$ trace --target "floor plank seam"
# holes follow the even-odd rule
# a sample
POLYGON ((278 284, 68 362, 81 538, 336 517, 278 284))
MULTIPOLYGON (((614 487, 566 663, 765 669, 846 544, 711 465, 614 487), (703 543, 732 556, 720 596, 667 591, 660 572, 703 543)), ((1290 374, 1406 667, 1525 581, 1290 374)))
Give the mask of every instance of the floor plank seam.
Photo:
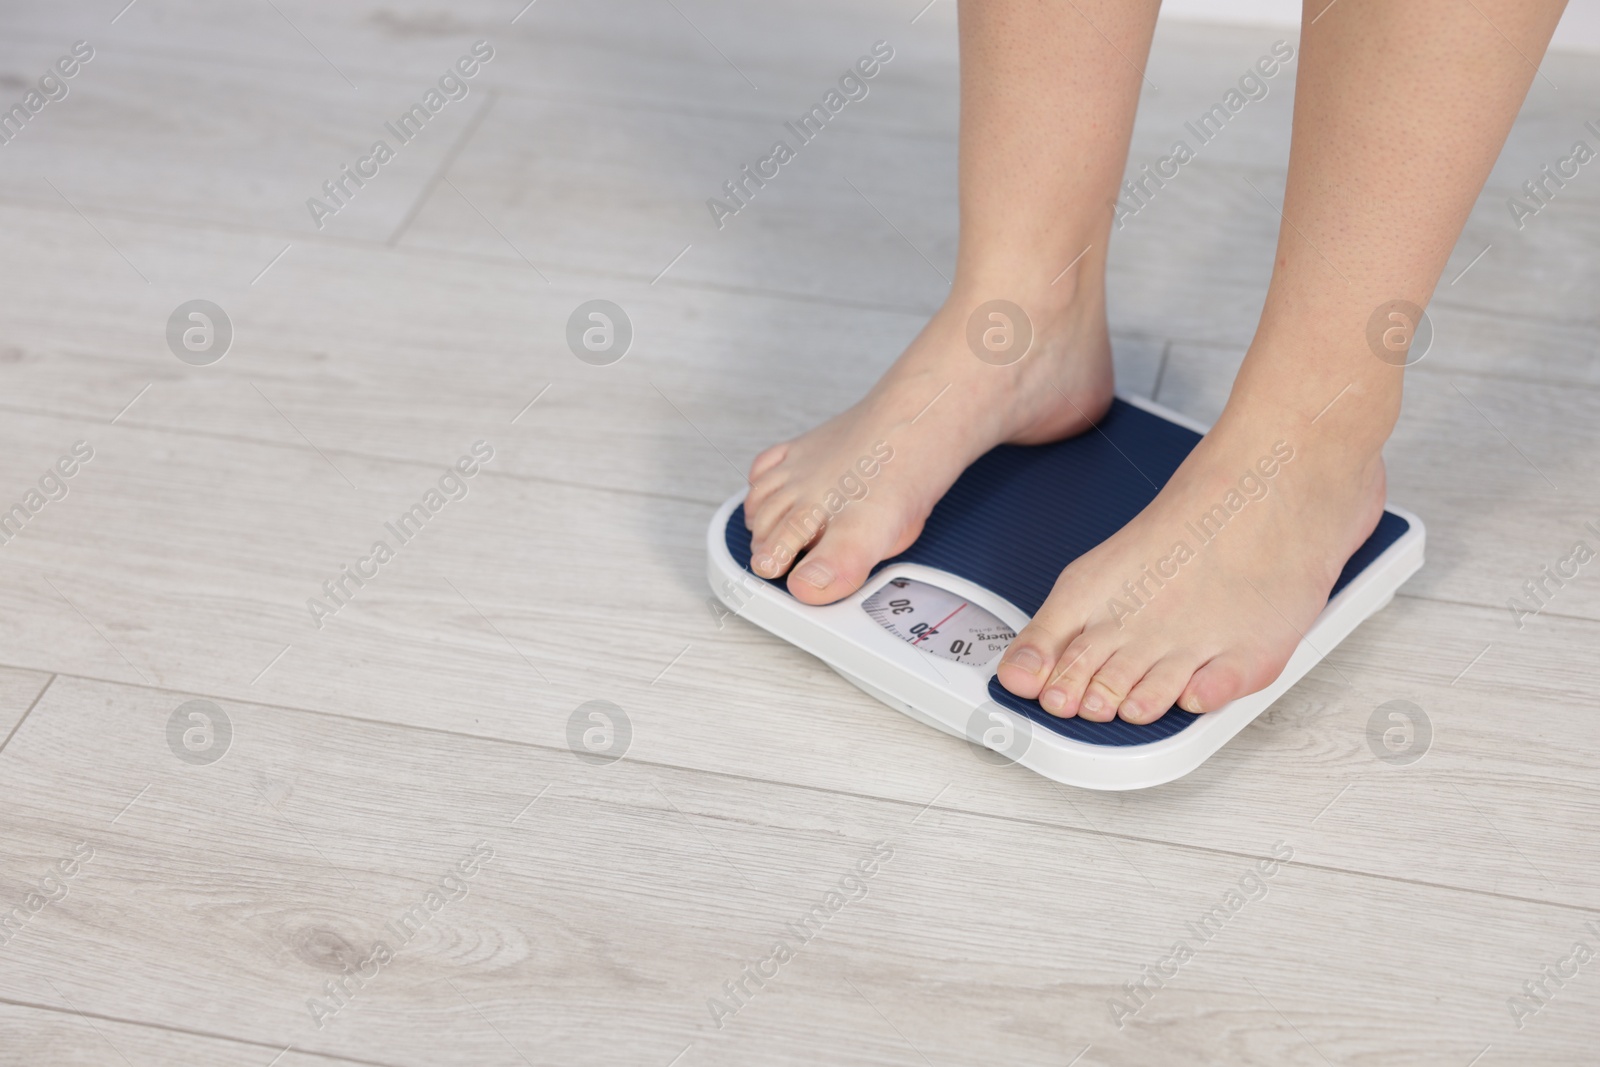
POLYGON ((1159 396, 1161 385, 1169 365, 1171 352, 1174 342, 1170 339, 1164 339, 1160 360, 1156 376, 1150 390, 1149 399, 1159 404, 1159 396))
MULTIPOLYGON (((1473 608, 1497 612, 1506 611, 1504 603, 1491 604, 1460 600, 1406 591, 1402 588, 1395 593, 1396 599, 1400 598, 1443 605, 1473 608)), ((1541 610, 1538 614, 1538 618, 1556 618, 1571 622, 1589 624, 1600 624, 1600 619, 1585 616, 1569 614, 1548 610, 1541 610)))
MULTIPOLYGON (((63 1009, 52 1005, 19 1000, 0 995, 0 1004, 66 1016, 97 1019, 102 1021, 163 1032, 220 1041, 263 1049, 280 1055, 286 1050, 283 1046, 211 1031, 196 1030, 153 1021, 145 1021, 93 1012, 84 1012, 73 1009, 63 1009)), ((335 1063, 356 1064, 366 1067, 407 1067, 407 1065, 385 1061, 346 1057, 291 1045, 288 1047, 299 1055, 312 1056, 335 1063)))
POLYGON ((417 195, 412 205, 385 243, 386 247, 394 249, 443 180, 462 152, 473 139, 485 118, 494 107, 500 95, 495 87, 489 87, 485 101, 470 118, 433 173, 417 195))
POLYGON ((0 757, 3 755, 12 738, 15 736, 34 709, 37 706, 58 676, 55 672, 51 672, 44 684, 3 741, 0 741, 0 757))
MULTIPOLYGON (((1408 374, 1419 373, 1430 378, 1452 376, 1467 377, 1482 381, 1499 382, 1511 382, 1536 387, 1600 391, 1600 381, 1593 382, 1571 379, 1536 377, 1510 372, 1487 371, 1470 368, 1441 366, 1424 359, 1406 368, 1408 374)), ((1200 348, 1229 353, 1242 359, 1246 346, 1224 341, 1205 339, 1174 338, 1170 343, 1183 348, 1200 348)), ((1145 341, 1157 339, 1149 335, 1124 334, 1145 341)), ((1580 321, 1573 321, 1564 324, 1580 327, 1593 325, 1580 321)), ((1535 318, 1540 322, 1559 321, 1546 318, 1535 318)), ((1116 338, 1119 334, 1114 331, 1112 337, 1116 338)))

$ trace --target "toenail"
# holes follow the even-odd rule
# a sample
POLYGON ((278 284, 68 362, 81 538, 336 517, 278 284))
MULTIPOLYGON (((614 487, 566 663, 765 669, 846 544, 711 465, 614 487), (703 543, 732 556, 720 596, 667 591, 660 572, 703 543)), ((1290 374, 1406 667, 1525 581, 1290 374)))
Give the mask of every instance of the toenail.
POLYGON ((1066 705, 1066 694, 1059 690, 1049 689, 1040 697, 1040 704, 1048 711, 1054 713, 1059 711, 1066 705))
POLYGON ((1202 707, 1198 697, 1194 695, 1190 695, 1183 702, 1184 709, 1193 714, 1202 714, 1202 707))
POLYGON ((795 575, 801 580, 819 589, 825 588, 833 582, 835 578, 834 571, 821 561, 813 560, 805 563, 795 571, 795 575))
POLYGON ((1144 719, 1144 712, 1140 707, 1134 704, 1125 702, 1119 710, 1119 715, 1126 721, 1133 724, 1141 724, 1144 719))
POLYGON ((1091 693, 1083 699, 1082 706, 1085 711, 1093 713, 1098 713, 1104 708, 1104 702, 1098 694, 1091 693))
POLYGON ((1043 666, 1043 660, 1040 654, 1030 647, 1023 647, 1008 654, 1005 662, 1031 675, 1039 673, 1043 666))

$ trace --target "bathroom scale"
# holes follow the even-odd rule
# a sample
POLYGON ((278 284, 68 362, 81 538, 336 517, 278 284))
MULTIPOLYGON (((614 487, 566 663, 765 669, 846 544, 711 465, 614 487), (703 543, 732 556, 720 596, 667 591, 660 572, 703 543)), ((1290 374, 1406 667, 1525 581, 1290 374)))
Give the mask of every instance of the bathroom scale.
POLYGON ((708 529, 708 575, 714 593, 731 611, 814 655, 871 696, 921 722, 967 740, 996 762, 1013 762, 1066 785, 1105 790, 1139 789, 1166 783, 1192 771, 1272 704, 1363 621, 1386 605, 1399 586, 1423 564, 1425 529, 1416 515, 1388 505, 1375 530, 1344 566, 1323 611, 1309 628, 1280 676, 1265 689, 1198 716, 1175 707, 1151 724, 1053 717, 1035 701, 1015 696, 1001 686, 994 672, 1006 647, 1044 602, 1063 567, 1119 530, 1150 502, 1202 436, 1206 427, 1149 401, 1118 397, 1097 427, 1073 438, 1040 446, 1000 445, 972 463, 933 510, 915 544, 878 565, 857 593, 824 607, 803 604, 789 594, 782 579, 762 579, 749 568, 751 536, 743 521, 743 491, 721 505, 708 529))

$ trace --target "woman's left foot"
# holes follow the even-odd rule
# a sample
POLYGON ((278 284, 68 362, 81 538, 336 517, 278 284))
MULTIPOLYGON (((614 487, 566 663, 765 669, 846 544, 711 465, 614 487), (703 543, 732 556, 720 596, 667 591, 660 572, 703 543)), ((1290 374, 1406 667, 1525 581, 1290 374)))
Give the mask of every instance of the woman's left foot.
POLYGON ((1356 446, 1296 417, 1297 431, 1283 427, 1284 405, 1267 396, 1261 404, 1238 397, 1238 389, 1222 419, 1198 445, 1151 504, 1117 534, 1067 567, 1032 622, 1015 638, 998 669, 999 680, 1011 693, 1038 700, 1052 715, 1150 723, 1175 706, 1203 713, 1272 684, 1323 607, 1343 565, 1374 529, 1383 511, 1386 487, 1380 445, 1356 446))

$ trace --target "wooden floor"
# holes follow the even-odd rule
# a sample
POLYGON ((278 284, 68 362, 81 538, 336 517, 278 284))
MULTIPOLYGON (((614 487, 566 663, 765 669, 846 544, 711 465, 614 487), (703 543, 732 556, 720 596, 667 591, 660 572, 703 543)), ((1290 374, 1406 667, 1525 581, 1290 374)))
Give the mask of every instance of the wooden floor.
MULTIPOLYGON (((1600 525, 1600 173, 1586 169, 1518 230, 1506 198, 1592 133, 1600 60, 1552 54, 1429 308, 1438 340, 1409 377, 1404 416, 1388 451, 1393 497, 1429 524, 1428 564, 1396 600, 1202 769, 1169 786, 1133 794, 1084 793, 978 760, 968 748, 868 699, 810 657, 707 605, 702 533, 755 451, 851 403, 911 337, 945 291, 954 253, 956 69, 953 3, 597 0, 223 4, 193 0, 106 3, 8 5, 0 20, 0 103, 9 105, 80 38, 95 55, 0 155, 0 509, 24 502, 61 457, 91 449, 0 555, 0 1064, 172 1065, 485 1064, 1550 1065, 1595 1063, 1600 997, 1599 926, 1600 562, 1520 621, 1507 604, 1600 525), (704 205, 881 38, 895 55, 857 100, 719 230, 704 205), (495 51, 468 86, 318 229, 306 205, 481 38, 495 51), (307 606, 481 440, 493 458, 335 614, 317 621, 307 606), (591 298, 623 306, 636 334, 621 363, 587 366, 566 347, 567 316, 591 298), (219 304, 235 334, 221 362, 192 367, 168 349, 168 316, 194 298, 219 304), (1432 747, 1405 767, 1379 760, 1369 742, 1374 709, 1399 699, 1424 709, 1432 747), (577 758, 568 723, 592 700, 620 708, 611 764, 577 758), (832 892, 845 901, 817 933, 794 926, 832 892)), ((1120 387, 1212 419, 1255 324, 1277 229, 1293 85, 1283 74, 1116 236, 1110 274, 1120 387)), ((1164 24, 1151 63, 1131 164, 1153 161, 1281 35, 1164 24)))

